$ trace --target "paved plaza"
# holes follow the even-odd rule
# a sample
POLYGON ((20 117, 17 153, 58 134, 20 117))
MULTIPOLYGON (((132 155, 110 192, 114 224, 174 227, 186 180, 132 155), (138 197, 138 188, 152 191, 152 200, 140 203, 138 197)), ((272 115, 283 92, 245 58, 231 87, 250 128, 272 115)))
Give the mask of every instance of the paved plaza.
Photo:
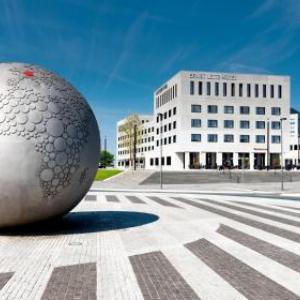
POLYGON ((0 237, 0 300, 27 299, 104 299, 109 300, 140 299, 182 299, 233 300, 248 299, 263 300, 267 299, 290 300, 300 299, 300 200, 282 197, 278 200, 275 195, 253 197, 249 194, 224 195, 206 194, 115 192, 102 192, 94 188, 74 210, 62 219, 16 231, 2 231, 0 237))

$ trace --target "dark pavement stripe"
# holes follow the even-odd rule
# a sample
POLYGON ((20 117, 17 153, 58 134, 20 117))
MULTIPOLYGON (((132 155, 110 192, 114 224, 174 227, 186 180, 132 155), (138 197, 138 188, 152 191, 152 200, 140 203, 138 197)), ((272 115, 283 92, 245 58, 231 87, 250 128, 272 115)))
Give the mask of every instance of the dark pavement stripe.
POLYGON ((145 300, 159 299, 164 300, 173 299, 182 300, 195 299, 200 299, 182 277, 165 256, 162 252, 158 251, 157 252, 153 252, 129 257, 131 263, 139 285, 145 300))
POLYGON ((259 300, 264 300, 268 299, 277 300, 281 300, 285 299, 292 300, 299 300, 299 297, 293 293, 277 283, 236 258, 203 238, 199 240, 185 245, 190 251, 204 262, 209 267, 248 299, 259 300))
POLYGON ((97 196, 95 195, 86 195, 85 200, 86 201, 96 201, 97 200, 97 196))
POLYGON ((300 211, 300 208, 298 207, 296 207, 298 208, 289 206, 277 205, 281 207, 290 209, 300 211))
POLYGON ((159 204, 164 206, 171 207, 181 208, 181 207, 174 204, 159 197, 153 196, 148 196, 148 198, 154 201, 159 204))
POLYGON ((228 226, 221 224, 217 231, 218 233, 247 247, 289 268, 298 272, 300 272, 300 256, 294 253, 277 246, 247 234, 228 226))
POLYGON ((135 196, 126 196, 129 200, 130 201, 133 203, 138 204, 145 204, 145 202, 139 198, 135 196))
POLYGON ((120 200, 118 199, 119 198, 113 195, 106 195, 106 200, 109 202, 120 202, 120 200))
POLYGON ((299 218, 300 217, 300 213, 294 212, 292 212, 276 208, 268 206, 262 205, 251 203, 246 202, 234 201, 234 203, 237 203, 241 205, 257 208, 262 209, 269 211, 275 212, 291 216, 299 218))
POLYGON ((257 228, 270 233, 290 240, 296 242, 300 243, 300 234, 284 229, 258 221, 254 220, 229 212, 213 207, 205 205, 201 203, 190 200, 183 198, 178 197, 174 197, 174 199, 186 204, 202 209, 221 216, 244 224, 252 227, 257 228))
POLYGON ((2 289, 11 278, 14 274, 14 272, 7 272, 5 273, 0 273, 0 290, 2 289))
POLYGON ((235 210, 241 212, 247 213, 252 215, 260 217, 274 221, 284 224, 291 225, 291 226, 300 227, 300 222, 273 215, 261 212, 260 212, 246 208, 239 207, 229 204, 221 202, 216 201, 209 199, 198 198, 199 200, 216 205, 224 207, 235 210))
POLYGON ((97 280, 96 263, 88 263, 86 264, 81 264, 54 268, 46 288, 41 299, 44 300, 70 299, 83 300, 96 300, 96 290, 97 280))

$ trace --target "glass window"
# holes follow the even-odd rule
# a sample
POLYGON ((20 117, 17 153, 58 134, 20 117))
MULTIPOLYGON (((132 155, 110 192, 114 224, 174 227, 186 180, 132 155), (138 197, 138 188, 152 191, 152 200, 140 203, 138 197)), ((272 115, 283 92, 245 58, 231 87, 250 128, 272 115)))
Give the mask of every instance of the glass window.
POLYGON ((227 95, 227 83, 224 82, 223 85, 223 96, 226 97, 227 95))
POLYGON ((265 143, 265 135, 256 135, 256 143, 265 143))
POLYGON ((234 128, 234 121, 232 120, 224 120, 224 128, 234 128))
POLYGON ((218 135, 216 134, 208 134, 208 142, 214 142, 212 143, 218 142, 218 135))
POLYGON ((249 143, 250 141, 250 136, 248 135, 241 135, 240 138, 240 143, 249 143))
POLYGON ((208 120, 208 127, 211 128, 217 128, 218 126, 218 121, 216 120, 208 120))
POLYGON ((274 98, 274 85, 270 85, 270 97, 273 98, 274 98))
POLYGON ((176 129, 176 121, 173 121, 173 129, 176 129))
POLYGON ((256 129, 265 129, 265 121, 256 121, 256 129))
POLYGON ((257 84, 255 84, 255 97, 258 98, 259 96, 259 85, 257 84))
POLYGON ((243 129, 249 129, 250 127, 250 122, 248 121, 243 120, 241 121, 240 122, 240 128, 243 129))
POLYGON ((248 106, 241 106, 240 109, 240 114, 244 114, 243 115, 247 114, 247 116, 250 112, 250 107, 248 106))
POLYGON ((277 135, 273 136, 272 137, 272 143, 275 144, 279 144, 281 141, 281 137, 277 135))
POLYGON ((176 111, 177 111, 175 106, 173 109, 173 115, 176 115, 176 111))
POLYGON ((191 127, 201 127, 201 119, 192 119, 191 122, 191 127))
POLYGON ((249 84, 247 84, 247 97, 251 97, 251 85, 249 84))
POLYGON ((201 142, 201 134, 191 134, 191 141, 194 142, 201 142))
POLYGON ((196 113, 201 113, 201 105, 191 105, 191 112, 196 113))
POLYGON ((206 93, 209 97, 211 94, 211 84, 212 83, 208 82, 206 84, 206 93))
POLYGON ((208 105, 208 113, 218 113, 218 106, 214 105, 208 105))
POLYGON ((200 81, 198 83, 198 94, 201 95, 203 94, 203 83, 204 82, 200 81))
POLYGON ((263 98, 266 98, 267 94, 267 88, 266 84, 263 84, 263 98))
POLYGON ((256 114, 259 115, 265 115, 265 110, 266 112, 265 107, 256 107, 256 114))
POLYGON ((190 81, 190 95, 194 95, 194 81, 190 81))
POLYGON ((239 85, 239 97, 243 97, 243 85, 241 82, 239 85))
POLYGON ((272 115, 277 115, 277 116, 281 115, 281 108, 279 107, 272 107, 272 115))
POLYGON ((235 83, 231 83, 231 96, 234 97, 235 97, 235 83))
POLYGON ((280 130, 281 128, 281 123, 278 121, 273 121, 271 124, 272 129, 275 130, 280 130))
POLYGON ((280 85, 278 85, 278 98, 281 99, 282 97, 282 86, 280 85))
POLYGON ((172 113, 171 109, 168 111, 168 115, 170 118, 172 113))
POLYGON ((233 143, 234 141, 234 135, 229 134, 225 134, 224 137, 224 143, 233 143))
POLYGON ((173 144, 174 142, 175 144, 177 139, 175 134, 173 137, 173 144))
POLYGON ((227 114, 233 114, 234 112, 234 106, 224 106, 224 113, 227 114))
POLYGON ((169 156, 168 155, 166 163, 167 165, 171 165, 171 157, 169 156))
POLYGON ((217 82, 215 82, 215 96, 219 96, 219 83, 217 82))

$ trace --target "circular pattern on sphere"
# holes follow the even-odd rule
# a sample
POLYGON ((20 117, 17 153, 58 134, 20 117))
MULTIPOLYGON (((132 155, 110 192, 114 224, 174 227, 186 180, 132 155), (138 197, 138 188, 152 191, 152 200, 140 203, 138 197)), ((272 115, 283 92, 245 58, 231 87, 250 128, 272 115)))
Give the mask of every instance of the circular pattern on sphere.
POLYGON ((26 223, 61 214, 70 209, 80 201, 92 183, 97 167, 99 144, 99 132, 95 118, 88 104, 77 90, 62 78, 37 66, 18 63, 0 63, 0 190, 6 194, 0 200, 0 226, 26 223), (18 148, 23 154, 15 160, 11 155, 18 155, 18 148), (29 210, 18 214, 18 212, 27 208, 29 210), (12 165, 19 159, 18 165, 12 165), (11 168, 16 172, 7 172, 11 168), (2 199, 6 199, 7 203, 2 203, 2 199), (61 200, 65 203, 55 203, 61 200), (11 216, 15 214, 15 219, 11 216))

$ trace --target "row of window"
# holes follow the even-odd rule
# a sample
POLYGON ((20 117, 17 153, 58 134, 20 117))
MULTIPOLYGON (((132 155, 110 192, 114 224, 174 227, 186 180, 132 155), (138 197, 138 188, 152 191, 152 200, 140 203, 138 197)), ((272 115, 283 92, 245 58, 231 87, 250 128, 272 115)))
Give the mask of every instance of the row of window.
MULTIPOLYGON (((166 137, 162 139, 160 139, 161 143, 161 145, 165 145, 169 144, 176 143, 177 137, 178 136, 174 135, 172 136, 166 137)), ((159 140, 156 141, 156 146, 158 147, 160 144, 159 140)))
POLYGON ((171 117, 173 114, 173 116, 176 115, 177 111, 177 109, 175 106, 173 109, 169 109, 169 110, 165 112, 160 115, 157 115, 156 120, 156 121, 158 124, 161 120, 162 117, 162 120, 166 120, 166 119, 171 117))
POLYGON ((158 108, 172 100, 176 98, 177 96, 177 84, 174 85, 158 96, 156 98, 156 108, 158 108))
MULTIPOLYGON (((224 120, 223 123, 223 127, 229 129, 235 128, 235 124, 234 120, 224 120)), ((202 120, 200 119, 191 119, 191 127, 194 128, 198 128, 202 127, 202 120)), ((210 128, 218 128, 219 126, 219 121, 217 120, 207 120, 207 127, 210 128)), ((246 120, 241 120, 240 123, 240 129, 250 129, 250 121, 246 120)), ((271 129, 276 130, 280 130, 281 128, 281 122, 279 121, 272 121, 271 124, 271 129)), ((264 121, 255 121, 256 129, 265 129, 266 127, 266 122, 264 121)))
POLYGON ((213 95, 217 97, 220 96, 226 97, 229 96, 234 97, 237 95, 241 97, 270 98, 275 98, 282 99, 282 85, 266 84, 254 84, 246 83, 248 84, 238 83, 229 83, 223 82, 222 85, 218 82, 214 82, 208 81, 205 82, 201 81, 195 82, 197 81, 190 81, 190 95, 198 95, 203 96, 201 95, 211 96, 213 95))
MULTIPOLYGON (((167 166, 170 166, 171 164, 171 156, 166 156, 168 157, 162 157, 161 160, 161 164, 162 166, 165 165, 165 162, 167 166)), ((159 160, 161 159, 157 158, 150 158, 150 166, 154 166, 152 165, 158 166, 159 164, 159 160)))
MULTIPOLYGON (((214 114, 218 113, 219 109, 220 108, 216 105, 208 105, 207 108, 207 113, 214 114)), ((245 115, 249 115, 251 110, 249 106, 240 106, 239 109, 239 113, 245 115)), ((233 106, 224 106, 223 110, 224 114, 234 114, 235 112, 235 107, 233 106)), ((191 112, 194 113, 201 113, 202 111, 202 106, 200 105, 196 105, 192 104, 191 107, 191 112)), ((272 107, 271 110, 271 114, 273 115, 280 116, 281 114, 281 108, 279 107, 272 107)), ((266 108, 264 107, 256 107, 256 111, 255 109, 257 115, 265 115, 266 113, 266 108)))
MULTIPOLYGON (((208 134, 207 137, 207 142, 213 143, 217 143, 220 137, 216 134, 208 134)), ((225 134, 223 138, 224 143, 234 143, 235 136, 232 134, 225 134)), ((202 135, 200 134, 191 134, 191 141, 194 142, 201 142, 202 140, 202 135)), ((240 135, 239 138, 240 143, 250 143, 250 135, 240 135)), ((256 135, 255 138, 255 142, 258 143, 265 143, 266 141, 266 136, 264 135, 256 135)), ((279 144, 281 141, 281 136, 276 135, 272 135, 271 138, 271 142, 274 144, 279 144)))
POLYGON ((290 145, 290 151, 300 151, 300 145, 290 145))
MULTIPOLYGON (((154 150, 154 146, 149 146, 145 147, 137 148, 137 153, 145 152, 149 151, 154 150)), ((128 150, 122 150, 117 152, 119 153, 117 154, 122 155, 128 154, 131 152, 128 150)))
MULTIPOLYGON (((175 124, 177 124, 176 121, 174 121, 168 124, 169 125, 165 124, 164 126, 161 126, 161 132, 167 132, 173 130, 171 129, 175 130, 177 125, 175 124)), ((156 134, 158 135, 160 131, 158 127, 156 130, 156 134)))

